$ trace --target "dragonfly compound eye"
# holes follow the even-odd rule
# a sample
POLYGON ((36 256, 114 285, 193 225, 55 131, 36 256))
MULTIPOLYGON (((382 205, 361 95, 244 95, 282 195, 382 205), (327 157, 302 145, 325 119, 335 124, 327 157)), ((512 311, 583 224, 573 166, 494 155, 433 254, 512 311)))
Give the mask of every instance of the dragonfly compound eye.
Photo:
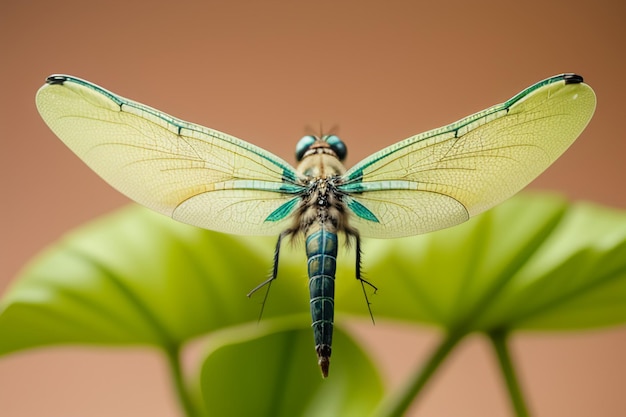
POLYGON ((315 136, 308 135, 301 138, 296 145, 296 159, 297 161, 301 161, 305 153, 316 140, 315 136))
POLYGON ((346 158, 347 154, 347 148, 343 141, 340 140, 338 136, 334 135, 327 135, 324 139, 330 146, 333 151, 337 156, 340 161, 342 161, 346 158))

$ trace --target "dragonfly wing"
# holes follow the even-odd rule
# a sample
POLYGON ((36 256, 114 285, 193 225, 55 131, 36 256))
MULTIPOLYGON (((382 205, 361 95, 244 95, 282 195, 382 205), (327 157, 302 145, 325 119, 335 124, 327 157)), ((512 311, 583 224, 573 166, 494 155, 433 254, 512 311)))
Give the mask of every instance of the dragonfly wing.
POLYGON ((58 137, 90 167, 111 185, 132 199, 148 207, 182 222, 209 229, 230 233, 255 235, 276 234, 283 230, 288 217, 299 201, 298 193, 304 188, 298 183, 296 171, 286 162, 261 148, 220 132, 180 120, 149 107, 116 95, 89 82, 71 76, 51 76, 37 94, 36 103, 42 118, 58 137))
POLYGON ((358 163, 345 174, 340 190, 346 193, 346 202, 351 211, 351 224, 358 228, 363 236, 387 238, 414 235, 452 226, 492 207, 513 195, 533 180, 559 157, 581 133, 592 117, 596 102, 594 91, 582 81, 582 77, 572 74, 563 74, 540 82, 528 88, 504 103, 487 109, 447 126, 417 135, 390 146, 358 163))

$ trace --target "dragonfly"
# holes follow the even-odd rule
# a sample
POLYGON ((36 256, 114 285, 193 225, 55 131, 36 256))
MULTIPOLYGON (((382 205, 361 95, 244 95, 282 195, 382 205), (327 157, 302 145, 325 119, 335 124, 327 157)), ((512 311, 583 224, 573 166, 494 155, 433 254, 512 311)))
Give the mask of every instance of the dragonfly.
POLYGON ((361 285, 370 284, 361 277, 361 241, 362 237, 395 238, 426 233, 459 224, 505 200, 523 188, 555 161, 579 136, 591 119, 596 105, 595 94, 579 74, 567 73, 548 78, 525 89, 503 103, 485 109, 446 126, 415 135, 380 150, 348 169, 343 166, 348 147, 334 134, 306 135, 297 142, 295 155, 298 165, 294 167, 279 157, 257 146, 216 130, 181 120, 158 110, 118 95, 88 81, 68 75, 51 75, 37 93, 36 104, 40 115, 53 132, 80 158, 109 184, 136 202, 183 223, 230 234, 278 236, 270 277, 257 288, 276 280, 281 243, 286 238, 303 237, 306 250, 312 322, 317 359, 323 377, 328 377, 333 333, 335 279, 339 234, 355 244, 356 257, 355 274, 361 285))

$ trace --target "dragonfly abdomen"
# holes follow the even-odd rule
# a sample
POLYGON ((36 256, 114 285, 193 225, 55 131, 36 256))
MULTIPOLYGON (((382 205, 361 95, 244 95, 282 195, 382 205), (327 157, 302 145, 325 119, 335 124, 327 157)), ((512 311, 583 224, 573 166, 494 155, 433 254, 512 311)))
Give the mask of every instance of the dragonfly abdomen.
POLYGON ((331 351, 333 327, 335 280, 337 249, 337 235, 323 228, 307 234, 306 241, 306 247, 309 282, 311 315, 318 362, 324 377, 328 376, 329 360, 331 351))

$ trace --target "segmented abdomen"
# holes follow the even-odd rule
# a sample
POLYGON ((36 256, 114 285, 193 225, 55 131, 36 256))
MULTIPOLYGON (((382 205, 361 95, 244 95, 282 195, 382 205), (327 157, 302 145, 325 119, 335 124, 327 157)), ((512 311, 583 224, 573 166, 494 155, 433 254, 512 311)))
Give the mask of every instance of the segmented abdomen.
POLYGON ((309 282, 311 314, 318 361, 324 377, 328 375, 329 358, 331 354, 334 310, 334 299, 337 245, 337 235, 322 228, 307 235, 306 240, 306 247, 309 282))

